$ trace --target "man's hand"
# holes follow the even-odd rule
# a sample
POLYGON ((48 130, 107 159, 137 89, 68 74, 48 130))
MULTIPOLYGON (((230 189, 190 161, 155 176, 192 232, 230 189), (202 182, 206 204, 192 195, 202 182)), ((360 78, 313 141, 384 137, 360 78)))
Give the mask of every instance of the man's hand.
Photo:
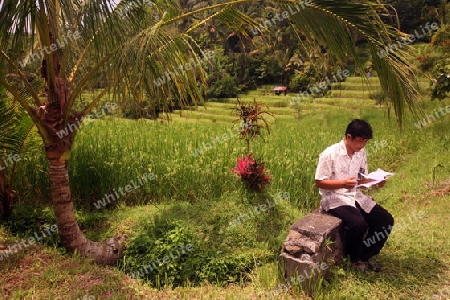
POLYGON ((375 187, 380 188, 384 186, 386 182, 386 180, 384 180, 380 182, 375 185, 375 187))
POLYGON ((344 180, 343 184, 343 188, 351 189, 355 187, 357 183, 356 177, 354 176, 352 176, 344 180))
POLYGON ((331 180, 327 179, 321 180, 316 180, 316 186, 323 189, 334 190, 339 189, 343 189, 343 188, 351 190, 352 189, 357 185, 357 181, 355 176, 352 176, 348 178, 343 180, 331 180))
MULTIPOLYGON (((360 180, 358 182, 359 186, 361 184, 371 183, 369 182, 377 181, 375 180, 370 179, 364 178, 366 179, 360 180)), ((383 180, 378 183, 373 185, 373 187, 380 188, 384 186, 386 182, 386 180, 383 180)), ((363 186, 359 187, 362 188, 366 189, 366 187, 361 187, 363 186)))

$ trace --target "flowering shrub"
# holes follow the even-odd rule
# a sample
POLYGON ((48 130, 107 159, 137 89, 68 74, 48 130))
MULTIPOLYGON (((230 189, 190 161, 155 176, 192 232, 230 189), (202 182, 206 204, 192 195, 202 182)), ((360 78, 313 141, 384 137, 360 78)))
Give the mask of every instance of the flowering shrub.
POLYGON ((262 129, 266 129, 268 134, 270 134, 269 125, 268 121, 265 119, 265 115, 273 117, 273 114, 264 108, 269 108, 265 104, 254 101, 253 103, 241 103, 238 98, 236 107, 232 109, 239 115, 239 118, 233 121, 233 123, 240 122, 240 130, 239 134, 240 138, 246 141, 247 151, 250 152, 250 142, 255 139, 259 137, 264 140, 262 133, 262 129))
MULTIPOLYGON (((253 103, 243 103, 238 100, 236 108, 232 109, 238 114, 239 118, 233 121, 233 123, 241 122, 239 134, 241 139, 245 140, 247 148, 247 153, 250 153, 250 142, 258 137, 263 139, 262 132, 265 128, 270 135, 269 124, 265 118, 265 116, 269 116, 273 117, 273 114, 265 109, 267 105, 253 101, 253 103)), ((265 164, 252 158, 252 154, 247 154, 243 159, 239 157, 236 167, 232 171, 239 175, 248 189, 259 192, 263 190, 266 184, 269 184, 271 179, 264 170, 265 164)))
POLYGON ((264 168, 264 163, 260 163, 255 159, 252 158, 252 154, 245 155, 243 159, 239 157, 237 163, 236 168, 232 169, 232 171, 239 175, 248 188, 255 191, 262 191, 267 183, 268 185, 271 179, 265 171, 264 168))

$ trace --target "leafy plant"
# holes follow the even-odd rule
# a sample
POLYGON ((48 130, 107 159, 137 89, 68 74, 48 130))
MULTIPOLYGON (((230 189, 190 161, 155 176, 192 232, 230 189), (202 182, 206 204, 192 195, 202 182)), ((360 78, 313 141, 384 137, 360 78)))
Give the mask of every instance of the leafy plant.
POLYGON ((194 269, 190 261, 192 253, 198 248, 193 245, 194 236, 190 229, 179 221, 156 220, 155 226, 149 226, 131 241, 124 253, 125 257, 123 261, 123 269, 133 277, 143 279, 158 288, 166 286, 174 286, 182 285, 185 281, 192 280, 194 269))
POLYGON ((241 103, 239 99, 237 101, 237 105, 234 109, 240 117, 232 122, 235 123, 240 122, 239 133, 240 138, 245 140, 248 154, 243 158, 238 158, 238 162, 235 169, 231 170, 238 174, 246 185, 247 188, 254 191, 262 191, 267 183, 268 185, 271 179, 266 173, 264 169, 264 163, 258 162, 256 159, 252 158, 252 154, 250 154, 250 142, 259 137, 263 139, 262 130, 265 128, 270 135, 269 124, 265 118, 265 114, 273 117, 272 113, 264 109, 267 105, 258 102, 254 99, 253 103, 247 104, 241 103))
POLYGON ((259 191, 264 189, 265 185, 269 184, 271 179, 265 171, 263 162, 257 162, 257 160, 252 158, 252 153, 242 158, 238 158, 238 162, 236 166, 236 169, 232 169, 232 171, 239 175, 241 179, 247 186, 250 190, 259 191))
POLYGON ((132 277, 141 279, 147 282, 152 286, 158 288, 181 286, 187 283, 194 285, 209 282, 221 285, 240 282, 248 280, 248 273, 261 261, 266 261, 270 254, 266 251, 243 251, 239 255, 227 253, 227 249, 219 248, 214 242, 199 238, 194 232, 192 228, 182 221, 178 220, 167 220, 164 216, 160 218, 155 218, 155 222, 149 224, 134 238, 128 244, 124 258, 121 262, 121 268, 132 277))
POLYGON ((230 74, 224 73, 226 74, 214 74, 214 76, 210 76, 209 81, 210 81, 208 89, 208 98, 226 98, 233 97, 237 96, 238 92, 238 88, 234 78, 230 74))
POLYGON ((250 152, 250 142, 255 139, 259 137, 264 140, 262 133, 262 129, 265 128, 270 135, 269 122, 265 119, 265 115, 274 116, 271 112, 263 109, 269 107, 262 103, 256 102, 255 98, 253 103, 243 104, 238 97, 236 107, 232 109, 239 115, 239 118, 233 121, 233 123, 240 123, 239 132, 240 138, 246 141, 247 148, 247 152, 250 152))
POLYGON ((312 65, 306 65, 308 66, 302 68, 302 70, 297 70, 295 74, 295 75, 292 76, 290 81, 289 86, 293 91, 300 92, 307 89, 308 87, 316 81, 316 71, 312 65))
POLYGON ((445 24, 447 25, 442 25, 441 27, 433 36, 430 43, 431 46, 438 46, 443 48, 445 54, 449 49, 450 51, 450 35, 449 31, 450 27, 450 24, 445 24))
POLYGON ((160 108, 158 103, 154 104, 147 101, 139 102, 131 102, 130 100, 130 103, 126 103, 122 109, 122 111, 123 117, 131 119, 137 119, 141 118, 156 119, 158 118, 161 111, 161 108, 160 108))
POLYGON ((433 167, 432 176, 432 182, 434 188, 436 181, 436 170, 439 168, 446 168, 441 164, 437 164, 437 165, 433 167))
POLYGON ((373 91, 369 93, 369 98, 375 100, 377 105, 380 105, 386 102, 386 94, 381 90, 376 90, 378 91, 373 91))
POLYGON ((441 100, 447 97, 448 94, 450 94, 450 72, 445 72, 445 70, 441 70, 441 72, 434 80, 434 84, 433 89, 431 95, 431 100, 437 99, 441 100))

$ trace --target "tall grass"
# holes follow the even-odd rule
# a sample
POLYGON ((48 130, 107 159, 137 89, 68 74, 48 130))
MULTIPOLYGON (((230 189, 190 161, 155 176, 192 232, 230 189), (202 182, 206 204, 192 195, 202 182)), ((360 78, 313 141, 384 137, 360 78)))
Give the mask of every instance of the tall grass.
MULTIPOLYGON (((444 234, 436 232, 447 217, 436 208, 428 210, 429 186, 447 183, 450 168, 447 154, 449 146, 448 122, 450 114, 420 131, 408 117, 402 130, 388 116, 385 108, 375 107, 373 102, 369 100, 326 98, 300 103, 303 112, 298 119, 296 111, 289 106, 272 108, 276 117, 271 123, 271 135, 265 135, 266 141, 259 141, 252 144, 254 156, 264 161, 273 179, 264 196, 247 193, 239 179, 230 169, 235 166, 238 156, 246 154, 245 142, 230 136, 232 103, 208 103, 213 109, 191 113, 174 113, 172 122, 157 122, 146 120, 131 120, 109 117, 94 121, 82 128, 76 137, 69 165, 72 193, 77 207, 94 212, 77 211, 79 224, 91 239, 102 239, 118 232, 128 233, 132 244, 140 241, 135 236, 140 234, 146 239, 144 229, 151 233, 173 221, 180 222, 180 228, 191 230, 197 241, 198 256, 207 253, 193 270, 203 269, 202 276, 215 283, 211 278, 220 271, 227 276, 227 267, 236 272, 238 265, 244 270, 232 280, 247 280, 249 276, 259 291, 270 291, 276 284, 276 258, 291 223, 319 205, 319 196, 313 180, 319 153, 328 146, 341 140, 344 136, 345 127, 352 118, 362 118, 370 122, 374 130, 374 138, 366 147, 369 152, 369 170, 380 168, 396 172, 402 163, 413 157, 399 172, 383 190, 372 192, 377 201, 394 213, 397 220, 407 218, 411 211, 426 209, 429 215, 423 228, 414 227, 394 234, 381 254, 381 260, 388 265, 384 277, 357 274, 345 269, 333 269, 333 278, 314 295, 319 299, 411 299, 438 289, 437 284, 427 284, 427 292, 417 292, 420 282, 422 265, 430 282, 444 282, 438 278, 448 257, 441 262, 440 255, 445 245, 444 234), (138 179, 144 172, 156 175, 155 179, 125 195, 107 206, 137 206, 109 211, 98 211, 93 203, 138 179), (231 227, 229 223, 278 192, 289 192, 290 200, 242 222, 241 226, 231 227), (216 136, 228 136, 226 141, 213 145, 216 136), (430 244, 422 235, 441 237, 430 244), (203 149, 203 143, 211 143, 211 149, 203 149), (192 154, 201 146, 204 153, 192 154), (426 150, 417 157, 418 148, 426 150), (407 274, 404 278, 398 277, 399 273, 407 274)), ((49 186, 46 161, 38 138, 30 141, 18 167, 15 183, 20 204, 48 204, 49 186)), ((424 109, 429 112, 446 104, 436 102, 424 104, 424 109)), ((26 211, 24 216, 35 219, 39 212, 26 211)), ((51 223, 49 210, 39 216, 51 223)), ((137 269, 141 266, 140 257, 134 257, 137 269)), ((31 219, 23 227, 35 228, 31 219)), ((143 254, 152 251, 151 247, 144 247, 143 254)), ((217 284, 224 284, 227 280, 217 278, 217 284)), ((291 299, 290 293, 283 293, 282 298, 291 299)), ((270 95, 268 102, 271 107, 275 102, 270 95)), ((252 101, 254 96, 250 95, 245 100, 252 101)), ((125 263, 122 270, 129 273, 125 263)), ((263 96, 256 101, 265 101, 263 96)), ((175 241, 178 236, 169 236, 175 241)))
MULTIPOLYGON (((82 128, 76 136, 69 163, 69 170, 72 194, 77 204, 86 209, 94 209, 93 203, 125 187, 146 173, 155 175, 155 179, 122 196, 109 207, 125 203, 129 205, 166 202, 183 200, 194 202, 204 199, 218 199, 225 194, 233 194, 236 190, 244 192, 238 178, 230 170, 236 163, 237 157, 245 153, 245 142, 239 140, 231 122, 192 122, 188 119, 179 118, 172 122, 156 122, 148 120, 128 120, 110 117, 94 121, 82 128), (215 142, 217 137, 221 137, 220 142, 215 142), (195 153, 198 148, 204 152, 195 153)), ((409 136, 399 137, 399 130, 385 118, 383 111, 362 106, 359 110, 335 110, 330 104, 328 109, 316 109, 314 114, 307 114, 299 120, 289 115, 272 120, 270 136, 266 134, 265 142, 260 140, 252 145, 254 156, 262 160, 273 177, 269 192, 285 191, 290 193, 292 204, 298 208, 311 210, 317 207, 319 199, 314 182, 314 175, 319 153, 328 146, 340 140, 344 135, 345 127, 352 118, 364 118, 373 124, 376 141, 384 141, 385 148, 375 148, 371 152, 371 166, 389 168, 393 167, 408 150, 409 136)), ((32 151, 25 155, 16 177, 16 185, 22 198, 34 193, 33 200, 44 202, 48 199, 49 187, 46 158, 32 142, 32 151)), ((224 114, 230 113, 227 107, 222 107, 224 114)))

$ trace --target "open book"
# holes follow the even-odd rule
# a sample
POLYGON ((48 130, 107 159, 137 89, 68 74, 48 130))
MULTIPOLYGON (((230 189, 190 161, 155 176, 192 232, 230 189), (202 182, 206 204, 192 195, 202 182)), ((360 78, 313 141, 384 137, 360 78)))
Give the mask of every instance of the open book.
POLYGON ((387 172, 381 169, 377 169, 377 170, 368 174, 369 175, 359 174, 363 177, 368 179, 375 180, 368 183, 360 184, 355 187, 364 187, 368 188, 384 180, 386 180, 396 174, 394 173, 387 172))

